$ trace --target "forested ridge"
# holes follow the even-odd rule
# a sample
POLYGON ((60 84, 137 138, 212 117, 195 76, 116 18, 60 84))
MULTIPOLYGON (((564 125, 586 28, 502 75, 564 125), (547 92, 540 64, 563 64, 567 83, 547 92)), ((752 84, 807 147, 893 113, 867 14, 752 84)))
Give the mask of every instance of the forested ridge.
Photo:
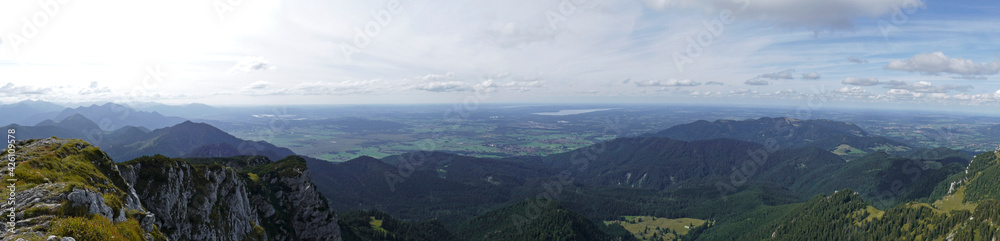
MULTIPOLYGON (((530 199, 507 205, 496 205, 484 212, 453 225, 445 225, 436 219, 424 221, 400 221, 381 211, 355 211, 345 214, 341 225, 346 230, 352 230, 360 236, 373 235, 381 238, 357 240, 435 240, 452 240, 637 240, 618 225, 602 225, 601 220, 617 220, 625 214, 639 214, 665 218, 699 218, 712 221, 713 225, 703 227, 681 238, 685 240, 965 240, 989 240, 1000 232, 996 223, 1000 214, 1000 204, 997 200, 996 184, 1000 162, 995 151, 976 155, 969 167, 967 175, 963 168, 946 176, 929 168, 933 174, 923 176, 941 183, 926 181, 907 183, 919 186, 918 191, 898 193, 901 203, 880 210, 859 191, 845 189, 806 198, 787 188, 777 188, 773 185, 755 184, 745 186, 738 192, 720 198, 717 190, 709 186, 686 187, 664 190, 578 184, 564 186, 558 200, 530 199), (939 192, 942 185, 952 187, 932 200, 930 192, 939 192), (382 220, 379 228, 373 226, 372 218, 382 220), (910 198, 915 193, 927 194, 918 198, 910 198)), ((872 167, 879 176, 893 178, 893 168, 902 170, 901 164, 913 159, 890 156, 884 153, 865 158, 882 161, 872 167)), ((880 181, 874 179, 866 184, 876 191, 880 181)), ((543 192, 543 189, 523 188, 520 192, 543 192)), ((872 165, 858 162, 859 166, 872 165)))
MULTIPOLYGON (((333 207, 343 211, 359 208, 383 210, 378 214, 411 225, 438 224, 454 238, 465 240, 535 240, 526 237, 574 237, 578 240, 590 240, 595 237, 628 240, 640 237, 614 224, 606 225, 602 221, 621 220, 623 216, 647 216, 668 219, 692 218, 709 221, 711 225, 700 226, 680 238, 684 240, 840 240, 927 239, 992 237, 997 226, 975 220, 994 220, 1000 169, 994 152, 982 153, 973 158, 961 152, 945 148, 888 151, 876 150, 852 156, 839 155, 822 146, 837 143, 854 146, 882 145, 893 141, 869 135, 849 123, 829 121, 804 121, 764 118, 755 123, 703 122, 694 124, 718 128, 718 124, 731 125, 767 136, 766 126, 787 121, 794 130, 820 140, 806 142, 816 144, 780 146, 774 143, 721 138, 686 141, 653 135, 612 140, 560 154, 502 159, 476 158, 438 152, 419 152, 379 159, 364 157, 338 164, 319 161, 309 162, 310 168, 334 178, 340 195, 332 199, 333 207), (548 200, 546 206, 532 205, 532 200, 548 200), (523 219, 526 208, 535 214, 534 218, 523 219), (734 183, 737 173, 743 179, 734 183)), ((754 133, 730 132, 725 128, 715 132, 750 140, 754 133)), ((371 223, 356 221, 354 230, 372 230, 371 223)), ((412 229, 381 228, 398 237, 412 229)), ((422 238, 429 234, 413 234, 422 238)))

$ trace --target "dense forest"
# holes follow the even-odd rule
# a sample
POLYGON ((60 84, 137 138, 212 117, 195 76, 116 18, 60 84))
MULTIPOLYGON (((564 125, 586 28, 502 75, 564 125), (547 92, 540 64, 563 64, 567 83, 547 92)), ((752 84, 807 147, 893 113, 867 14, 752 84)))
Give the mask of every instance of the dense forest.
MULTIPOLYGON (((377 239, 356 239, 361 240, 578 240, 637 240, 634 236, 617 224, 603 225, 600 220, 618 220, 624 215, 639 214, 665 218, 700 218, 713 221, 711 226, 698 227, 679 239, 685 240, 917 240, 949 238, 953 240, 987 240, 1000 232, 995 223, 1000 213, 996 187, 1000 160, 993 151, 975 156, 966 173, 956 162, 941 167, 913 166, 924 173, 911 181, 912 175, 903 175, 905 192, 899 192, 889 208, 881 209, 859 191, 845 189, 805 198, 791 189, 761 183, 744 186, 739 191, 720 198, 718 190, 710 185, 659 190, 614 186, 596 186, 577 184, 563 186, 557 201, 531 198, 508 205, 501 205, 452 225, 445 225, 437 219, 422 221, 400 221, 381 211, 353 211, 345 214, 341 226, 363 237, 381 237, 377 239), (940 194, 942 185, 951 187, 940 194)), ((868 170, 876 178, 868 180, 844 180, 869 187, 868 192, 877 192, 885 182, 905 173, 907 163, 915 160, 881 153, 861 158, 845 172, 868 170)), ((521 188, 515 192, 545 192, 544 188, 521 188)))
MULTIPOLYGON (((545 156, 498 159, 469 157, 439 152, 418 152, 379 159, 364 157, 338 164, 316 160, 307 162, 310 168, 336 184, 321 192, 338 192, 331 200, 335 209, 349 213, 357 209, 382 210, 341 225, 361 233, 379 233, 385 237, 446 237, 464 240, 553 240, 567 236, 569 240, 650 239, 608 221, 628 216, 645 216, 673 219, 691 218, 708 221, 711 225, 687 227, 688 235, 670 236, 685 240, 852 240, 960 238, 993 237, 996 225, 975 220, 993 220, 1000 193, 996 187, 1000 171, 996 153, 990 152, 971 157, 962 152, 944 148, 909 150, 870 150, 864 155, 839 155, 822 145, 836 142, 810 141, 819 145, 776 146, 774 142, 755 142, 747 140, 715 139, 685 141, 651 135, 646 137, 620 138, 564 153, 545 156), (407 234, 406 225, 430 225, 423 229, 434 232, 407 234), (405 225, 373 227, 373 217, 384 223, 401 223, 405 225), (521 218, 526 208, 536 218, 521 218)), ((830 139, 821 130, 834 131, 843 145, 864 146, 885 143, 881 137, 870 136, 849 123, 824 121, 796 124, 796 130, 823 140, 830 139)), ((785 119, 764 119, 764 123, 742 124, 750 132, 785 119)), ((753 133, 737 132, 724 135, 750 137, 753 133)))

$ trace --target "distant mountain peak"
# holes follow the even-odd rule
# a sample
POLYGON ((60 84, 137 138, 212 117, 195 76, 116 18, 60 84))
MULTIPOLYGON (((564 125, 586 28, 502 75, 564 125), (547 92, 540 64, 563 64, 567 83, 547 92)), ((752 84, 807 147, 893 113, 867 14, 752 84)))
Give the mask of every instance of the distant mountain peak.
POLYGON ((124 105, 108 102, 101 105, 93 104, 89 106, 82 106, 74 108, 67 108, 63 109, 57 113, 49 114, 46 116, 32 117, 31 119, 38 118, 35 122, 46 119, 61 120, 68 118, 74 115, 81 115, 91 120, 100 120, 103 131, 111 131, 124 126, 139 126, 153 129, 171 126, 183 121, 186 119, 175 117, 167 117, 155 112, 139 111, 124 105))
POLYGON ((77 113, 74 114, 62 120, 63 121, 75 119, 88 119, 81 114, 77 112, 77 113))
POLYGON ((236 137, 209 124, 189 121, 184 121, 173 126, 161 128, 145 133, 137 133, 136 129, 128 132, 132 138, 128 140, 118 140, 105 150, 117 160, 125 161, 145 155, 160 154, 171 157, 211 157, 235 155, 262 155, 267 156, 273 160, 277 160, 295 154, 291 150, 275 146, 267 142, 244 140, 236 137))
POLYGON ((360 164, 377 162, 381 163, 382 161, 376 158, 364 155, 344 162, 341 164, 347 164, 349 163, 353 164, 358 163, 360 164))
POLYGON ((34 126, 53 126, 63 128, 67 130, 78 131, 85 132, 93 130, 100 130, 99 125, 79 113, 76 113, 57 122, 51 119, 40 122, 34 126))
POLYGON ((48 120, 45 120, 34 125, 37 126, 54 126, 58 124, 58 123, 50 119, 46 119, 48 120))
POLYGON ((204 131, 212 131, 225 132, 209 124, 201 122, 193 122, 189 120, 180 123, 172 127, 175 128, 182 128, 186 129, 188 128, 192 128, 204 131))
POLYGON ((95 122, 79 113, 76 113, 58 122, 63 125, 79 125, 75 127, 81 127, 80 124, 89 128, 99 128, 95 122))

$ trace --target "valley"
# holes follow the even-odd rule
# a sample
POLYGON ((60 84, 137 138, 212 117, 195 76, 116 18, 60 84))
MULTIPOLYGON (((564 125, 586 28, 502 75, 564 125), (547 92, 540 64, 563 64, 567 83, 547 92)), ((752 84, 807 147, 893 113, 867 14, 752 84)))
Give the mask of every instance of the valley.
MULTIPOLYGON (((621 106, 613 105, 591 106, 526 106, 484 105, 464 115, 453 114, 447 117, 441 113, 454 113, 450 106, 423 106, 407 108, 388 107, 368 109, 364 111, 348 108, 316 109, 287 107, 279 111, 263 110, 282 114, 231 120, 215 126, 242 139, 266 141, 299 153, 329 161, 341 162, 365 155, 379 158, 415 151, 443 151, 471 156, 501 158, 521 156, 540 156, 564 152, 619 137, 637 136, 700 120, 741 120, 767 117, 796 116, 795 111, 777 108, 734 108, 719 106, 621 106), (556 112, 566 109, 582 109, 606 107, 603 111, 562 115, 536 115, 540 112, 556 112)), ((922 148, 944 147, 971 152, 987 151, 995 147, 997 140, 983 131, 1000 122, 1000 118, 957 113, 947 116, 931 113, 873 113, 829 108, 812 112, 811 118, 851 122, 872 135, 900 141, 922 148)), ((892 151, 893 146, 886 146, 883 150, 892 151)), ((864 153, 855 151, 856 156, 864 153)))
MULTIPOLYGON (((132 220, 142 225, 141 232, 130 226, 113 233, 78 234, 31 221, 21 224, 60 236, 105 235, 136 231, 149 240, 161 236, 174 240, 208 239, 281 240, 812 240, 878 239, 882 238, 979 240, 998 231, 989 222, 995 209, 998 156, 993 150, 947 148, 954 143, 942 138, 931 144, 881 136, 854 121, 779 117, 780 110, 735 110, 722 107, 685 112, 685 107, 607 108, 594 112, 539 115, 545 108, 484 107, 482 118, 471 116, 456 124, 422 112, 435 109, 407 108, 414 113, 400 114, 391 108, 326 118, 320 109, 285 115, 236 117, 225 120, 184 121, 167 127, 130 126, 106 131, 81 113, 59 120, 45 120, 33 126, 9 125, 29 147, 38 141, 54 147, 29 149, 27 162, 20 164, 18 190, 37 191, 53 182, 99 192, 105 207, 78 211, 41 211, 52 203, 23 203, 20 219, 101 225, 132 220), (249 140, 238 136, 274 120, 272 137, 249 140), (697 117, 714 113, 750 118, 705 120, 697 117), (195 220, 220 220, 225 216, 237 221, 220 226, 195 220), (338 156, 301 154, 297 150, 313 150, 338 156), (816 225, 827 221, 846 225, 834 228, 816 225), (135 210, 119 216, 121 204, 135 210), (91 175, 110 180, 95 182, 91 175), (74 176, 56 177, 71 170, 74 176), (771 113, 778 117, 752 117, 771 113), (86 214, 95 212, 105 219, 86 214)), ((969 116, 954 119, 970 121, 967 128, 991 130, 990 117, 969 116)), ((230 113, 252 113, 260 110, 229 109, 230 113)), ((980 139, 989 139, 988 132, 976 132, 980 139)), ((56 210, 79 206, 69 202, 56 210)), ((822 113, 833 116, 848 114, 837 112, 822 113)), ((919 121, 898 126, 925 124, 919 121)))

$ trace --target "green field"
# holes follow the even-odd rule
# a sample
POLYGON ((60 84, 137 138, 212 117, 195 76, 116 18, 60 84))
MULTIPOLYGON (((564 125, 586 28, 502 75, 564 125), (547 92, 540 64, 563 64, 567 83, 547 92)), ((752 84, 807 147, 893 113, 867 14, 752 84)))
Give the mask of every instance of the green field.
POLYGON ((976 208, 976 204, 972 203, 966 203, 964 199, 965 195, 964 195, 966 187, 963 186, 957 190, 952 194, 944 197, 940 200, 935 201, 933 204, 934 210, 944 213, 950 212, 954 210, 973 210, 976 208))
POLYGON ((833 151, 834 154, 842 156, 853 155, 862 156, 866 154, 868 154, 867 153, 863 151, 846 144, 841 144, 841 145, 837 147, 837 149, 833 151))
POLYGON ((708 221, 697 219, 687 218, 671 219, 649 216, 623 216, 624 221, 620 220, 604 221, 605 226, 614 223, 618 223, 640 240, 648 241, 668 240, 677 240, 679 235, 686 235, 691 229, 705 224, 708 221))
MULTIPOLYGON (((417 151, 444 151, 467 156, 500 158, 522 156, 538 156, 564 152, 624 136, 634 136, 663 130, 675 125, 701 120, 758 118, 762 115, 787 116, 788 112, 781 110, 765 110, 725 109, 696 111, 680 107, 631 107, 577 115, 559 116, 540 116, 531 108, 520 109, 512 108, 479 109, 456 121, 443 117, 442 110, 432 108, 377 114, 365 114, 360 112, 338 113, 344 115, 356 115, 360 117, 316 117, 306 120, 288 120, 279 130, 271 129, 268 123, 237 123, 227 126, 224 130, 239 138, 267 142, 290 149, 295 153, 336 162, 346 161, 364 155, 378 158, 417 151)), ((912 144, 914 148, 941 147, 977 152, 991 150, 997 146, 995 137, 982 134, 980 128, 993 123, 986 121, 969 121, 954 118, 931 122, 914 121, 906 115, 884 117, 877 119, 862 117, 850 112, 833 113, 832 119, 850 120, 873 136, 883 136, 912 144)), ((842 145, 831 151, 848 159, 865 155, 872 151, 900 152, 909 150, 905 147, 885 146, 870 148, 842 145)))
POLYGON ((597 141, 613 139, 617 136, 590 130, 577 131, 575 126, 562 127, 558 124, 516 121, 504 123, 480 122, 469 121, 461 125, 449 126, 429 120, 414 119, 406 121, 409 127, 389 130, 365 131, 356 131, 336 126, 313 124, 297 124, 282 133, 263 136, 259 130, 234 131, 233 134, 239 137, 257 141, 266 141, 282 147, 287 147, 296 153, 336 162, 345 161, 362 156, 369 156, 378 158, 418 151, 443 151, 478 157, 500 158, 516 156, 545 155, 564 152, 594 144, 597 141), (497 128, 506 124, 507 128, 497 128))

